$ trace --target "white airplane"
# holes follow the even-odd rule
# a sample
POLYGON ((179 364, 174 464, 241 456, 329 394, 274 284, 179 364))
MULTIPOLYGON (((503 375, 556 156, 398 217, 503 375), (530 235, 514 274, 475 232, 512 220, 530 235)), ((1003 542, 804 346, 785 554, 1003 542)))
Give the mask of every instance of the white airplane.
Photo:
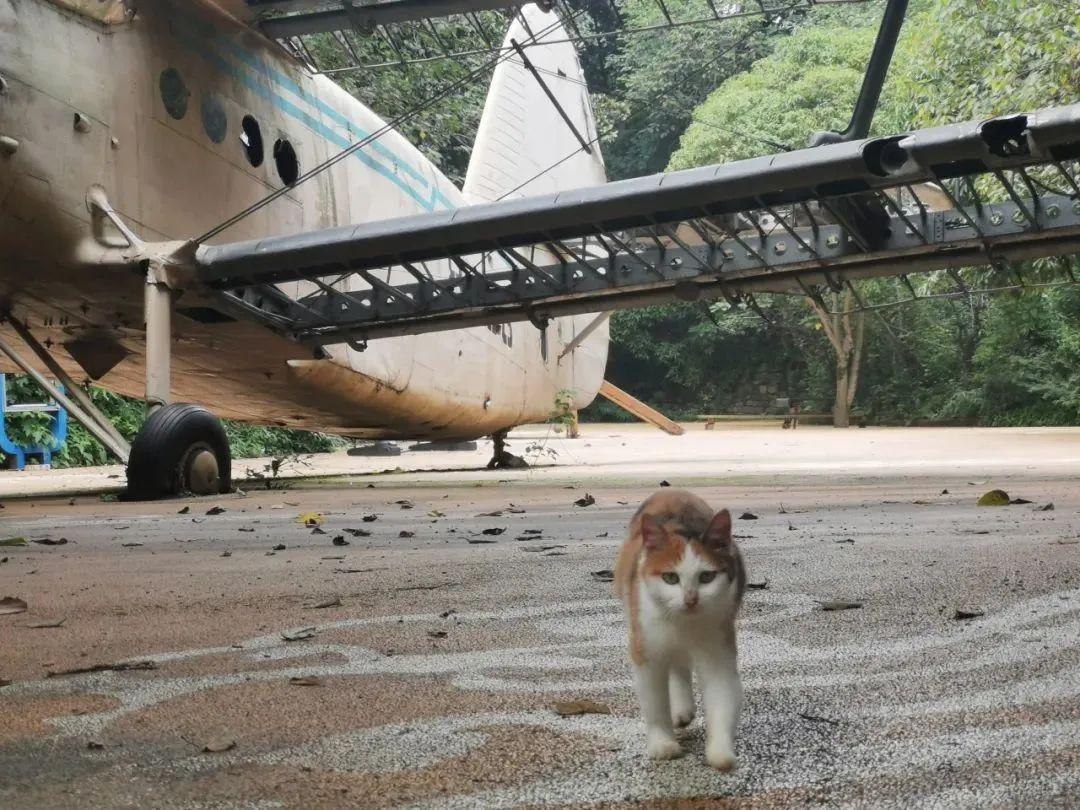
MULTIPOLYGON (((0 310, 9 316, 0 333, 7 358, 0 370, 16 371, 14 338, 24 338, 54 372, 147 400, 156 408, 131 448, 71 385, 68 403, 128 466, 129 490, 138 497, 225 491, 231 486, 229 448, 217 416, 188 403, 203 403, 223 417, 274 426, 325 430, 353 437, 459 439, 501 434, 516 425, 548 419, 558 396, 569 394, 576 409, 588 405, 602 383, 608 344, 607 324, 585 314, 554 319, 543 329, 520 323, 391 338, 364 347, 343 343, 310 349, 222 307, 220 301, 146 269, 147 245, 181 245, 273 191, 288 188, 282 197, 216 239, 225 242, 302 232, 605 183, 604 164, 597 147, 548 168, 578 146, 573 133, 519 60, 503 60, 494 73, 463 189, 459 189, 399 133, 389 132, 309 182, 290 188, 301 173, 385 125, 374 112, 251 26, 241 0, 0 0, 0 310)), ((530 57, 577 130, 593 139, 597 131, 579 60, 555 14, 526 5, 506 38, 559 41, 529 48, 530 57)), ((259 293, 296 301, 316 286, 296 280, 259 293)), ((433 278, 449 278, 456 272, 447 260, 424 265, 433 278)), ((339 290, 371 289, 357 274, 336 285, 339 290)))
MULTIPOLYGON (((848 288, 858 278, 1057 256, 1080 251, 1080 104, 876 138, 866 138, 908 2, 889 0, 849 127, 818 136, 813 148, 607 184, 587 89, 572 43, 555 15, 527 5, 512 24, 497 62, 463 189, 456 189, 422 154, 359 102, 251 26, 248 6, 311 11, 312 0, 0 0, 0 354, 9 361, 0 370, 26 370, 126 464, 131 497, 226 491, 230 485, 229 445, 216 414, 246 421, 371 438, 500 439, 514 425, 546 419, 565 392, 579 409, 601 388, 608 343, 606 309, 722 296, 733 302, 760 290, 818 296, 817 287, 848 288), (74 381, 86 377, 111 390, 145 398, 153 411, 130 448, 74 381), (18 337, 46 368, 44 375, 12 346, 18 337)), ((306 18, 352 21, 373 13, 431 13, 497 5, 498 0, 388 0, 372 5, 346 2, 306 18)), ((303 19, 272 19, 279 31, 303 26, 303 19)))

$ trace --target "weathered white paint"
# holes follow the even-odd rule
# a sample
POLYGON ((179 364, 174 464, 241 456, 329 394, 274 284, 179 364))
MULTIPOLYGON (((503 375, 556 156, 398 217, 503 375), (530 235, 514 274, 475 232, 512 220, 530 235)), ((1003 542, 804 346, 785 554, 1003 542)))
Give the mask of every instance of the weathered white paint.
MULTIPOLYGON (((126 269, 98 263, 106 251, 90 237, 87 191, 100 184, 123 221, 144 241, 190 240, 280 186, 272 153, 278 138, 290 141, 304 171, 384 124, 375 114, 326 77, 316 75, 210 0, 142 0, 135 15, 109 25, 77 10, 94 4, 40 0, 0 0, 0 71, 10 88, 0 99, 0 135, 21 142, 15 155, 0 156, 0 302, 28 320, 38 338, 56 345, 78 336, 94 335, 121 343, 132 354, 100 381, 107 389, 144 396, 143 280, 126 269), (159 83, 166 68, 177 70, 188 92, 186 113, 177 119, 165 108, 159 83), (251 115, 260 122, 265 154, 263 165, 251 167, 240 139, 242 118, 251 115), (228 126, 224 139, 215 144, 204 128, 203 104, 220 106, 228 126), (77 113, 90 124, 79 132, 72 123, 77 113)), ((250 322, 206 324, 184 316, 184 309, 213 303, 189 289, 177 300, 172 332, 172 399, 204 403, 223 416, 268 424, 328 429, 360 436, 472 437, 549 416, 559 391, 570 390, 579 408, 592 400, 603 377, 608 330, 598 330, 559 363, 559 352, 592 319, 587 315, 561 319, 548 329, 548 360, 541 357, 540 332, 528 323, 377 341, 362 353, 336 345, 324 359, 250 322)), ((396 131, 388 134, 224 233, 219 241, 249 239, 461 206, 466 197, 396 131)), ((508 110, 521 105, 519 168, 505 155, 501 167, 507 183, 530 173, 573 137, 538 87, 514 83, 521 66, 499 67, 478 153, 485 171, 494 166, 495 130, 508 125, 508 110)), ((576 158, 545 177, 543 191, 603 182, 602 161, 576 158)), ((584 86, 552 78, 551 83, 582 129, 596 133, 584 86)), ((580 78, 580 68, 570 45, 529 50, 546 69, 580 78)), ((529 26, 540 31, 554 24, 554 17, 529 6, 529 26)), ((290 296, 303 295, 311 286, 301 282, 280 286, 290 296)), ((358 277, 343 279, 342 289, 367 288, 358 277)), ((58 359, 77 376, 79 368, 58 348, 58 359)), ((111 21, 118 3, 98 8, 111 21)), ((449 268, 431 264, 433 274, 447 276, 449 268)), ((549 37, 564 38, 556 26, 549 37)))

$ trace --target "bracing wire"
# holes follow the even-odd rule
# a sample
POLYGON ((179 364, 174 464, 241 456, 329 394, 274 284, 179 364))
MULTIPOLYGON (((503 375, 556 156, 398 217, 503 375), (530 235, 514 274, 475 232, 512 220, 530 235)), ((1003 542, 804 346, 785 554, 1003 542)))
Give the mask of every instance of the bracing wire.
MULTIPOLYGON (((333 166, 392 131, 412 118, 509 58, 511 52, 504 53, 476 68, 463 77, 450 83, 360 140, 353 143, 301 175, 292 185, 283 186, 250 205, 197 238, 197 243, 202 243, 220 234, 333 166)), ((530 40, 536 40, 559 27, 564 21, 557 19, 548 26, 530 36, 530 40)), ((584 13, 579 10, 575 14, 584 13)))

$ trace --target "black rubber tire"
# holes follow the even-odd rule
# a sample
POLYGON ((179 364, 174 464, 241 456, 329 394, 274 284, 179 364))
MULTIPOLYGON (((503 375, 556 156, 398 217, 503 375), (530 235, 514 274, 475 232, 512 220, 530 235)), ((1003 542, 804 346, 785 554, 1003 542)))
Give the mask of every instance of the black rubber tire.
POLYGON ((228 440, 221 421, 206 409, 193 404, 173 403, 158 409, 148 418, 132 443, 127 469, 127 489, 124 500, 147 500, 178 495, 189 490, 182 466, 189 452, 199 445, 203 445, 213 453, 218 466, 218 492, 222 494, 231 491, 231 457, 228 440))

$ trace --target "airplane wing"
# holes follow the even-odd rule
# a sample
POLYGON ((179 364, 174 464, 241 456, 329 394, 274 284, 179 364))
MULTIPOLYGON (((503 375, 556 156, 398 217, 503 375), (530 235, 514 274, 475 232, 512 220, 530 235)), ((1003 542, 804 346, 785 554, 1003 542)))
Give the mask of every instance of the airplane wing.
POLYGON ((531 320, 681 299, 842 285, 856 278, 1059 255, 1080 250, 1080 205, 1075 162, 1080 156, 1080 104, 1041 111, 814 148, 547 195, 255 241, 199 246, 194 263, 200 282, 219 291, 226 302, 303 342, 322 344, 457 328, 500 321, 531 320), (312 292, 296 301, 275 300, 272 312, 253 305, 247 291, 294 279, 314 282, 312 292), (947 201, 944 211, 929 205, 927 187, 947 201), (341 282, 358 274, 368 285, 359 291, 341 282), (454 268, 440 277, 426 266, 434 261, 454 268))

